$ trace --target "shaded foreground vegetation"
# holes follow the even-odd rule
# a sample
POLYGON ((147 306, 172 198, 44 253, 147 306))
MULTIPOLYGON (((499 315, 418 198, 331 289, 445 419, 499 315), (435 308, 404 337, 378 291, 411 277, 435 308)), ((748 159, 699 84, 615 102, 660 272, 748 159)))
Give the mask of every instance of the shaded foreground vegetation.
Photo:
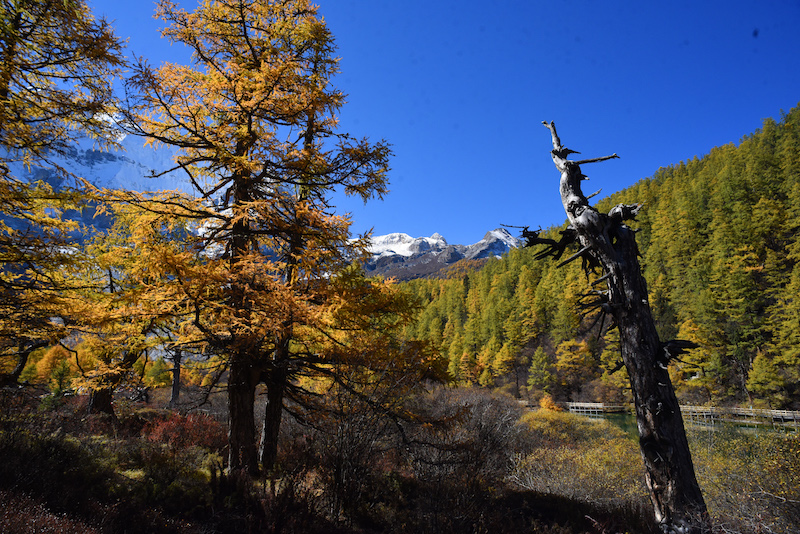
MULTIPOLYGON (((225 420, 203 412, 173 413, 140 403, 118 402, 117 422, 100 415, 86 416, 86 401, 81 396, 43 403, 33 392, 3 391, 0 435, 0 496, 6 504, 0 518, 0 532, 157 532, 521 532, 568 533, 579 532, 656 532, 642 479, 642 469, 636 440, 612 424, 546 409, 525 412, 514 399, 473 389, 435 388, 413 401, 429 423, 400 425, 377 414, 344 393, 327 397, 328 414, 310 416, 297 409, 282 428, 277 473, 271 478, 253 478, 225 473, 225 420)), ((791 532, 800 521, 800 439, 797 434, 751 434, 700 430, 689 432, 698 473, 717 532, 791 532)))

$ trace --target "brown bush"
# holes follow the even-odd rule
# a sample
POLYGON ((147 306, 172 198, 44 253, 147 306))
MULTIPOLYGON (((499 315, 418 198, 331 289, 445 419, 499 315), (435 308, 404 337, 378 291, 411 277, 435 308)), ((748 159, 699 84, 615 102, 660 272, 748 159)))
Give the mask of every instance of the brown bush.
POLYGON ((146 439, 152 442, 166 444, 175 449, 184 449, 190 446, 195 446, 217 452, 221 451, 227 446, 227 437, 225 429, 222 424, 212 417, 202 413, 195 412, 184 416, 177 413, 171 413, 166 419, 158 420, 145 426, 142 433, 146 439))
POLYGON ((647 493, 644 484, 644 472, 637 443, 623 431, 604 420, 594 420, 572 414, 547 410, 539 410, 526 414, 521 420, 521 424, 527 431, 529 450, 516 455, 510 480, 521 488, 564 497, 584 502, 643 508, 647 503, 647 493))
POLYGON ((747 433, 730 425, 712 430, 692 429, 689 434, 697 476, 715 526, 720 533, 733 534, 755 533, 774 534, 796 533, 800 520, 800 433, 783 434, 761 430, 757 433, 747 433))

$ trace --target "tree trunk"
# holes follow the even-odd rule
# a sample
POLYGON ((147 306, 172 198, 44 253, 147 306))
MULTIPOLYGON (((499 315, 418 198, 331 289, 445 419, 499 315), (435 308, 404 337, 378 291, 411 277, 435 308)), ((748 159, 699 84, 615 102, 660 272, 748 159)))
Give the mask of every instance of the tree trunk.
POLYGON ((168 408, 174 408, 178 405, 181 389, 181 368, 183 352, 179 349, 174 352, 172 359, 173 366, 172 373, 171 395, 168 404, 168 408))
POLYGON ((17 356, 17 361, 14 367, 10 373, 0 373, 0 387, 4 387, 16 385, 27 363, 30 353, 28 350, 23 352, 19 352, 17 356))
POLYGON ((286 391, 289 375, 287 365, 290 354, 289 348, 293 329, 290 322, 282 333, 277 337, 275 349, 270 367, 265 374, 265 382, 267 386, 267 402, 265 410, 259 454, 263 469, 268 472, 274 469, 277 457, 279 434, 283 411, 283 401, 286 391))
POLYGON ((110 415, 114 419, 116 418, 113 406, 113 387, 105 387, 93 390, 91 390, 88 408, 88 414, 103 414, 110 415))
POLYGON ((97 388, 91 392, 88 413, 104 413, 112 416, 112 420, 116 421, 116 417, 113 407, 113 395, 115 390, 125 378, 125 370, 129 370, 141 355, 141 352, 126 352, 118 365, 119 369, 109 373, 103 376, 101 381, 97 388))
POLYGON ((288 375, 284 368, 278 368, 272 370, 267 381, 267 401, 265 410, 259 454, 262 467, 266 472, 274 469, 277 458, 278 440, 283 411, 283 401, 286 389, 286 383, 288 375))
POLYGON ((619 328, 622 357, 630 377, 638 426, 640 447, 646 470, 646 481, 654 508, 655 516, 665 533, 701 533, 710 532, 705 502, 696 479, 680 410, 667 370, 669 354, 659 340, 649 306, 646 282, 641 274, 634 232, 622 222, 634 218, 641 206, 621 205, 613 208, 607 216, 591 207, 579 184, 586 177, 581 173, 580 164, 615 159, 617 155, 581 161, 568 161, 567 156, 574 152, 562 146, 553 123, 545 123, 551 133, 553 143, 552 158, 561 175, 560 186, 561 200, 582 250, 561 264, 581 258, 588 273, 598 267, 602 269, 607 291, 586 294, 596 300, 588 306, 610 316, 619 328))
POLYGON ((258 474, 254 407, 256 387, 259 381, 259 373, 247 359, 238 355, 230 361, 227 391, 228 397, 229 426, 228 431, 229 457, 229 471, 243 471, 254 476, 258 474))
POLYGON ((618 255, 609 284, 617 287, 612 293, 621 293, 628 298, 614 300, 614 318, 619 328, 622 357, 630 377, 640 439, 640 447, 646 470, 646 480, 657 519, 666 532, 700 532, 709 531, 704 500, 696 479, 680 409, 668 372, 664 349, 658 337, 649 307, 645 282, 640 273, 633 231, 620 225, 615 245, 618 255))
POLYGON ((0 373, 0 387, 16 385, 23 371, 27 364, 30 354, 35 350, 39 348, 45 347, 49 344, 42 340, 33 342, 25 341, 20 341, 16 364, 10 373, 0 373))

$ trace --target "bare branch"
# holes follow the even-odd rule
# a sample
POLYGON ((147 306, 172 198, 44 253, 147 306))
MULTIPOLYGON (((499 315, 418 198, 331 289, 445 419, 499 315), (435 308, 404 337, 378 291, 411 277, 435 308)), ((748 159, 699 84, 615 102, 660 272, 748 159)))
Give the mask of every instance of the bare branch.
POLYGON ((619 159, 619 157, 615 152, 614 154, 607 156, 600 157, 587 159, 583 160, 573 161, 571 162, 576 165, 581 165, 589 163, 599 162, 608 160, 613 159, 619 159))
POLYGON ((590 251, 592 247, 591 245, 586 245, 582 249, 557 265, 557 267, 561 267, 583 256, 589 251, 590 251))

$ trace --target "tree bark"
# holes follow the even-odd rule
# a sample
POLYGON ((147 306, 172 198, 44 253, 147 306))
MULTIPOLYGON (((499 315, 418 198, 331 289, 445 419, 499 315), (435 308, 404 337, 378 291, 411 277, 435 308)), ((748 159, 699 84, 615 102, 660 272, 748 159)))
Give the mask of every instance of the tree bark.
POLYGON ((91 390, 88 408, 88 414, 103 414, 110 415, 113 421, 116 418, 113 406, 113 387, 104 387, 91 390))
POLYGON ((179 401, 181 389, 181 374, 183 353, 180 349, 176 349, 173 355, 172 360, 173 365, 172 374, 171 395, 168 404, 168 408, 175 408, 179 401))
POLYGON ((667 370, 668 355, 658 337, 649 306, 646 282, 641 274, 634 232, 622 222, 634 218, 640 207, 636 205, 618 205, 606 215, 591 207, 579 184, 584 178, 579 165, 616 158, 616 155, 580 161, 567 161, 567 156, 575 152, 561 145, 553 123, 544 122, 551 132, 553 145, 552 158, 561 175, 560 194, 567 216, 581 246, 581 251, 563 263, 582 257, 586 271, 602 268, 607 291, 598 295, 597 308, 611 317, 619 328, 622 357, 630 377, 638 427, 640 448, 646 471, 646 480, 657 521, 665 533, 710 533, 706 506, 696 478, 679 406, 667 370))
POLYGON ((272 471, 276 465, 279 434, 283 411, 283 401, 286 390, 286 383, 289 375, 284 367, 271 370, 267 383, 267 397, 259 453, 261 464, 265 471, 272 471))
POLYGON ((229 376, 227 389, 229 420, 228 430, 229 462, 228 466, 230 471, 242 471, 254 476, 258 474, 254 405, 256 388, 261 374, 253 366, 249 359, 237 355, 231 359, 229 367, 229 376))

